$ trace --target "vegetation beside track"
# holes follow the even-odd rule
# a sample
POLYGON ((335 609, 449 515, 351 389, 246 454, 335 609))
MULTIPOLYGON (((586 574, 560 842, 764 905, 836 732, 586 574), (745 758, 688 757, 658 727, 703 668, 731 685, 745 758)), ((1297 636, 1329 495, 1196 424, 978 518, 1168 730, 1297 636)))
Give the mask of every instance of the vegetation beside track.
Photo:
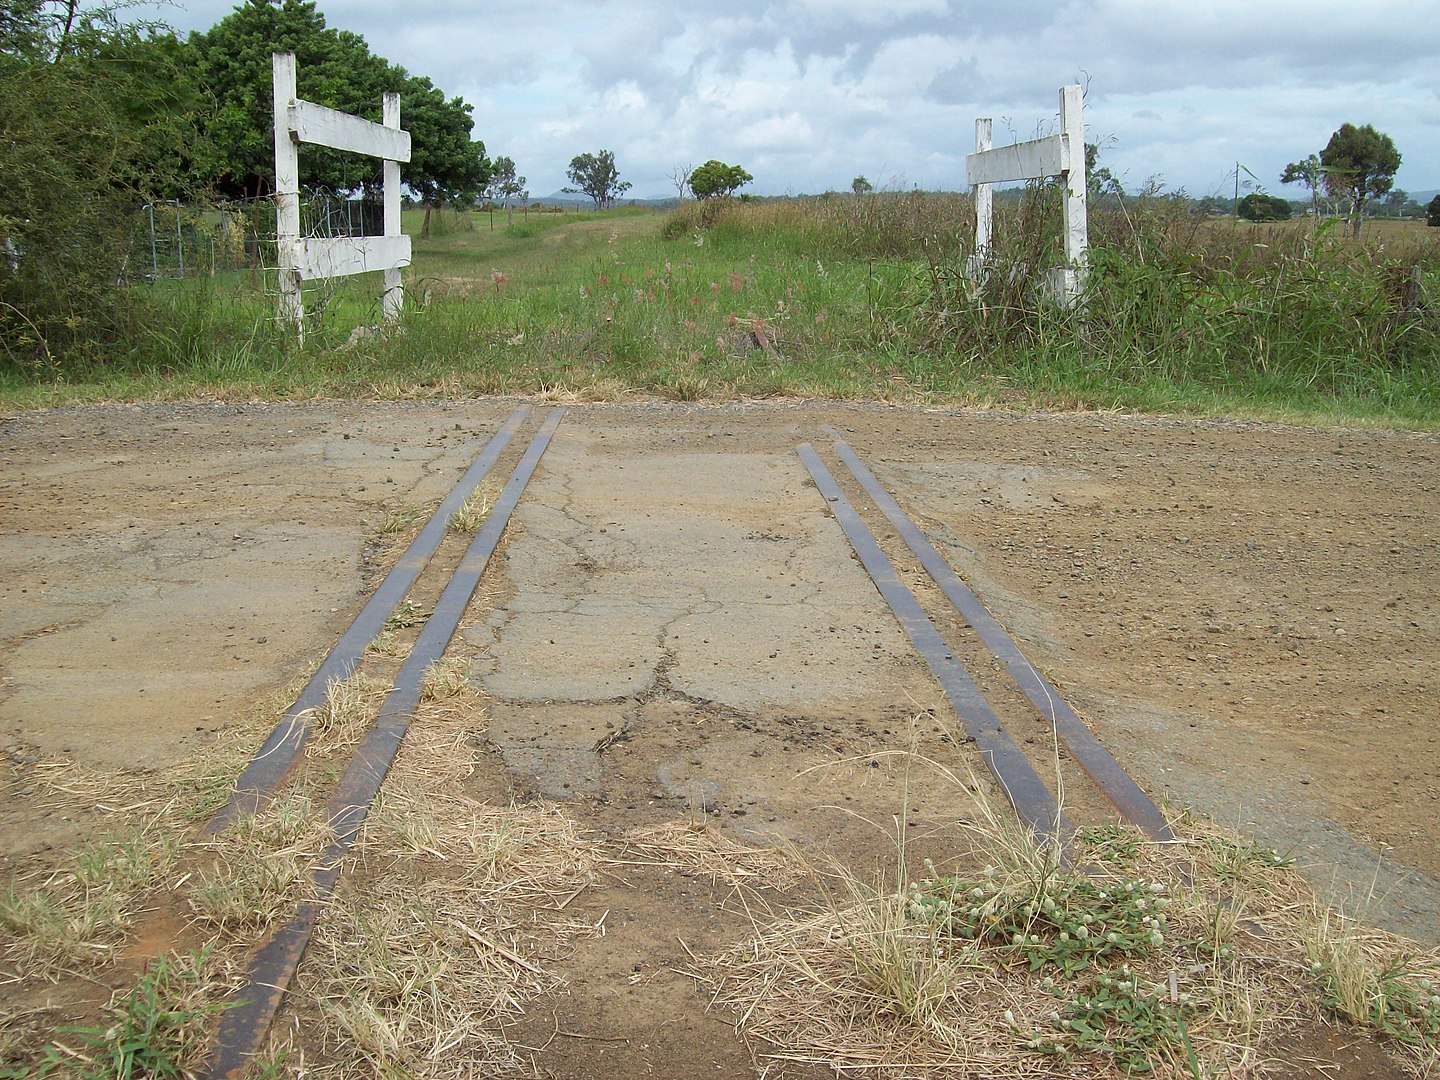
POLYGON ((1092 217, 1093 270, 1086 309, 1068 314, 1039 298, 1037 275, 1057 261, 1055 209, 1044 190, 999 205, 993 272, 980 287, 964 273, 974 214, 966 196, 920 193, 691 204, 671 214, 635 209, 598 214, 446 214, 416 246, 401 332, 355 333, 378 322, 378 291, 369 276, 310 291, 308 343, 297 349, 276 324, 265 275, 245 272, 135 287, 128 330, 113 342, 40 362, 0 358, 0 400, 15 407, 120 399, 374 397, 402 399, 510 392, 603 400, 638 394, 686 400, 790 396, 1230 415, 1435 428, 1440 419, 1440 237, 1423 227, 1372 229, 1360 242, 1305 222, 1268 227, 1199 218, 1180 201, 1146 196, 1092 217))

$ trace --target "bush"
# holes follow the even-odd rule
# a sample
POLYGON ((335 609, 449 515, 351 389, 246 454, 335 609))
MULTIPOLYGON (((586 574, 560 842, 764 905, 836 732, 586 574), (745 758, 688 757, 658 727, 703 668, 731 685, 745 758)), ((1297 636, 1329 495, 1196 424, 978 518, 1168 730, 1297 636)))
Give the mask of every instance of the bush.
POLYGON ((54 365, 70 352, 98 355, 122 333, 131 313, 121 290, 135 214, 147 201, 181 195, 186 167, 181 154, 197 150, 195 140, 180 128, 188 122, 190 86, 179 62, 180 44, 171 36, 118 25, 107 16, 87 15, 67 29, 49 20, 42 5, 29 6, 29 34, 7 34, 0 47, 0 185, 0 365, 15 368, 41 364, 54 365))
POLYGON ((1256 191, 1246 196, 1239 201, 1237 209, 1238 215, 1245 220, 1260 222, 1284 221, 1291 217, 1292 209, 1288 201, 1256 191))

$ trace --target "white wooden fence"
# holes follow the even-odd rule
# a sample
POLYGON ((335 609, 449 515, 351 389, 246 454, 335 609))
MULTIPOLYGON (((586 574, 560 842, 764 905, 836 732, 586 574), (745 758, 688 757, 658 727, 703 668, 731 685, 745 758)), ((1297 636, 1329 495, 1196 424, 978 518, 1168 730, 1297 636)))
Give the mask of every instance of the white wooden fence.
POLYGON ((400 163, 411 160, 411 136, 399 127, 399 94, 385 93, 382 100, 382 125, 297 98, 295 54, 272 53, 276 179, 276 205, 280 319, 294 324, 302 341, 304 313, 301 282, 375 271, 383 271, 382 312, 385 320, 396 320, 404 306, 401 268, 411 263, 411 239, 401 232, 400 163), (297 147, 305 142, 383 159, 384 236, 371 237, 301 238, 297 147))
POLYGON ((997 148, 991 147, 992 121, 988 118, 976 118, 976 152, 966 157, 967 182, 974 186, 976 213, 976 253, 971 272, 977 277, 985 272, 993 224, 991 184, 1010 181, 1059 177, 1064 184, 1063 215, 1065 266, 1049 273, 1051 291, 1068 307, 1079 301, 1088 265, 1088 250, 1083 93, 1080 84, 1060 88, 1060 130, 1054 135, 997 148))

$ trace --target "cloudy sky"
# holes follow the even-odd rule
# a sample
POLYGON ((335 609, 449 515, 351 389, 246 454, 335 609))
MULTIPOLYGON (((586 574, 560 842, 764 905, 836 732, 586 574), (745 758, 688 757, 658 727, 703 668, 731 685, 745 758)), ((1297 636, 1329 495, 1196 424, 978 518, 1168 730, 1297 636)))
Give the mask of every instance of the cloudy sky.
MULTIPOLYGON (((1061 83, 1086 83, 1087 138, 1102 145, 1101 158, 1132 190, 1153 177, 1197 195, 1232 192, 1237 161, 1275 192, 1304 195, 1277 183, 1284 164, 1320 150, 1340 123, 1372 124, 1392 136, 1404 159, 1396 184, 1410 191, 1440 188, 1440 0, 1082 0, 657 0, 464 3, 459 0, 320 0, 329 24, 363 34, 373 51, 473 103, 477 134, 492 155, 510 155, 537 197, 563 187, 565 166, 576 153, 609 147, 636 197, 674 195, 674 167, 718 158, 751 171, 756 194, 779 194, 844 189, 861 173, 879 187, 961 189, 976 116, 994 117, 996 145, 1053 128, 1061 83)), ((208 27, 234 8, 234 0, 180 0, 157 13, 179 31, 208 27)))

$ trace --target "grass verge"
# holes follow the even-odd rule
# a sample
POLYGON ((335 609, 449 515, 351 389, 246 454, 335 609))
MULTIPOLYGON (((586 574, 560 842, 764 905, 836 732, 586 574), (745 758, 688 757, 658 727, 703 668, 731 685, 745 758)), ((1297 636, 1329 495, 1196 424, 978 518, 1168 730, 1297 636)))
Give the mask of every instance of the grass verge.
POLYGON ((973 212, 966 196, 921 193, 689 205, 677 212, 566 216, 497 230, 458 227, 417 242, 405 321, 395 333, 352 336, 378 319, 373 283, 356 278, 315 294, 308 345, 296 350, 276 328, 263 281, 244 273, 147 287, 135 297, 137 332, 101 352, 33 366, 12 361, 0 370, 0 399, 15 407, 133 398, 431 398, 508 393, 577 400, 611 400, 635 394, 681 401, 791 396, 955 404, 1101 409, 1440 428, 1440 300, 1440 239, 1421 227, 1358 244, 1336 231, 1219 226, 1189 213, 1183 201, 1151 193, 1093 216, 1090 290, 1084 311, 1065 313, 1042 300, 1041 271, 1054 264, 1055 200, 1044 191, 999 206, 991 273, 977 282, 965 270, 973 212))

